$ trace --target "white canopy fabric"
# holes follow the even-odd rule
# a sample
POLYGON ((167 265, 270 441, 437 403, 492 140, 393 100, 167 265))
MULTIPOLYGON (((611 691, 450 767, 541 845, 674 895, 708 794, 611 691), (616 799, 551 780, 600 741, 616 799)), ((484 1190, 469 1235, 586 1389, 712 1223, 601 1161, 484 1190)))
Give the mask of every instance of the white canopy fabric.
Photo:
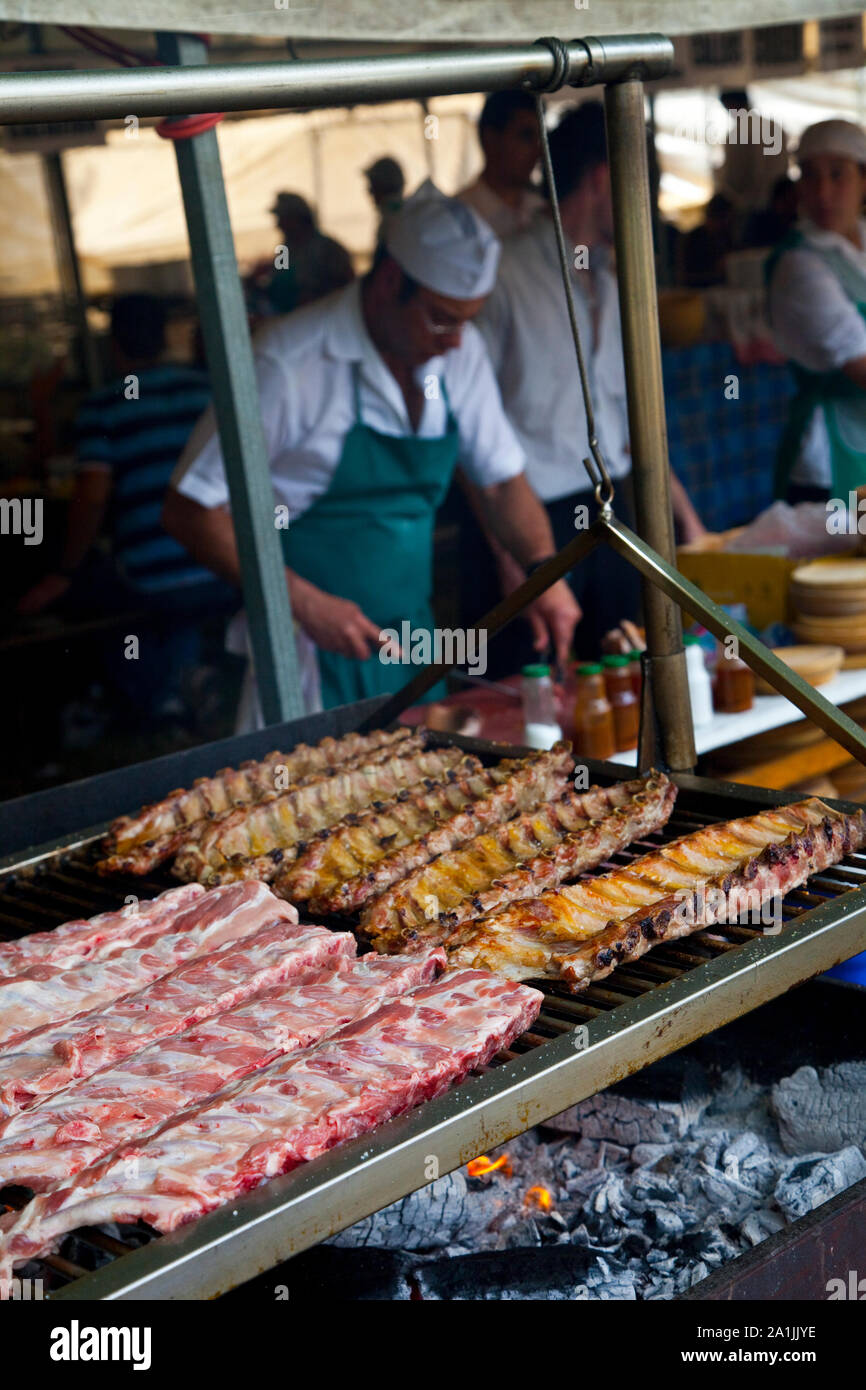
MULTIPOLYGON (((414 0, 410 6, 401 0, 254 0, 140 0, 122 10, 123 29, 184 31, 342 40, 418 42, 444 44, 465 41, 514 42, 554 33, 566 39, 586 34, 660 32, 679 35, 727 30, 857 14, 861 7, 849 0, 726 0, 725 5, 712 0, 608 0, 574 0, 571 6, 560 0, 414 0)), ((63 23, 108 28, 118 27, 117 0, 63 0, 63 23)), ((0 20, 58 23, 58 0, 0 0, 0 20)))

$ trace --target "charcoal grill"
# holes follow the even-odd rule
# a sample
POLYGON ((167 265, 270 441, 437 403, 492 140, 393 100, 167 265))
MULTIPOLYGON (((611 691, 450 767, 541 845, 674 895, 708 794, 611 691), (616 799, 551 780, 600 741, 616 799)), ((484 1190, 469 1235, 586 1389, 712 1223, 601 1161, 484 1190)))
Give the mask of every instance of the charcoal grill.
MULTIPOLYGON (((60 1254, 28 1267, 52 1299, 206 1298, 219 1295, 514 1136, 866 948, 866 853, 855 853, 784 898, 782 930, 774 936, 748 924, 730 924, 661 946, 575 997, 545 983, 545 1003, 535 1025, 481 1074, 475 1074, 448 1093, 166 1237, 141 1226, 123 1228, 123 1236, 90 1228, 69 1237, 60 1254)), ((206 772, 294 744, 344 732, 371 710, 368 702, 154 761, 0 807, 0 837, 18 848, 0 862, 0 936, 13 937, 121 904, 127 893, 146 898, 172 883, 166 870, 143 878, 98 876, 94 867, 98 840, 110 819, 206 772), (46 826, 69 825, 76 808, 90 825, 34 846, 46 826)), ((678 774, 679 797, 667 828, 615 855, 604 867, 625 863, 652 846, 718 820, 749 814, 791 798, 779 794, 678 774)), ((473 739, 451 739, 488 763, 517 750, 473 739)), ((611 764, 589 764, 592 779, 607 784, 622 774, 611 764)), ((25 1195, 6 1188, 2 1198, 15 1206, 25 1195)))

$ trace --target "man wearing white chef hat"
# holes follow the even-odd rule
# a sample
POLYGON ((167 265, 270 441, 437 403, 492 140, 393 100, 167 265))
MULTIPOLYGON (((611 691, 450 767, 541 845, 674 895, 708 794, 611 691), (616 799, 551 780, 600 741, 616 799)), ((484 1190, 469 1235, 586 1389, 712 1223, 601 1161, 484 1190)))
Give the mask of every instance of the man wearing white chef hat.
POLYGON ((850 491, 866 483, 866 223, 862 215, 866 186, 866 134, 858 125, 840 118, 812 124, 801 136, 796 157, 802 172, 797 186, 800 220, 768 262, 770 320, 778 348, 789 358, 798 386, 778 455, 776 494, 794 502, 839 497, 847 502, 850 491))
MULTIPOLYGON (((258 386, 276 503, 288 506, 289 526, 281 534, 307 707, 328 707, 399 689, 411 674, 403 664, 378 660, 384 630, 431 630, 432 545, 435 513, 458 462, 479 490, 488 523, 502 545, 529 569, 556 551, 547 515, 525 480, 523 452, 505 414, 482 339, 471 323, 495 283, 500 244, 486 223, 464 204, 446 197, 428 182, 389 219, 385 242, 365 279, 265 327, 255 344, 258 386)), ((221 454, 212 415, 204 416, 177 469, 164 511, 164 524, 200 561, 237 584, 240 573, 221 454)), ((534 605, 559 659, 564 659, 580 611, 567 585, 561 581, 534 605)), ((243 724, 251 725, 252 691, 248 685, 243 724)))

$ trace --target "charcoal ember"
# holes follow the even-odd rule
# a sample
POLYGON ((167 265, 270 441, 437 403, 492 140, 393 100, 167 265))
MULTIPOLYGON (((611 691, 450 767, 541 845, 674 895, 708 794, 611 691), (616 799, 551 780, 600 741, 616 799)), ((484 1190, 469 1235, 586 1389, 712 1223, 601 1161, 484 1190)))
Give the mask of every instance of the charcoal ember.
POLYGON ((441 1178, 357 1223, 334 1237, 329 1243, 344 1248, 368 1247, 412 1251, 440 1249, 458 1239, 462 1242, 469 1242, 489 1225, 498 1206, 498 1192, 493 1188, 470 1193, 467 1179, 460 1170, 441 1178))
POLYGON ((742 1223, 740 1229, 743 1238, 753 1246, 758 1244, 770 1235, 783 1228, 786 1223, 783 1215, 777 1211, 770 1209, 762 1209, 750 1213, 742 1223))
POLYGON ((673 1208, 662 1206, 654 1206, 649 1209, 647 1227, 649 1235, 658 1240, 675 1241, 684 1234, 684 1222, 673 1208))
POLYGON ((644 1289, 642 1296, 645 1301, 665 1301, 673 1299, 677 1291, 673 1279, 652 1280, 644 1289))
POLYGON ((789 1220, 793 1221, 813 1210, 834 1195, 866 1176, 866 1160, 858 1147, 851 1145, 834 1154, 816 1154, 796 1159, 787 1167, 775 1189, 774 1198, 789 1220))
POLYGON ((676 1155, 669 1145, 660 1143, 643 1143, 637 1145, 632 1149, 631 1156, 632 1162, 639 1167, 653 1167, 658 1173, 668 1173, 676 1166, 676 1155))
POLYGON ((594 1168, 570 1180, 565 1184, 567 1193, 571 1197, 580 1196, 583 1201, 590 1200, 595 1192, 607 1182, 609 1175, 605 1168, 594 1168))
POLYGON ((541 1213, 535 1217, 535 1222, 544 1242, 556 1242, 568 1238, 568 1222, 559 1209, 554 1209, 550 1211, 541 1213))
POLYGON ((677 1250, 680 1257, 690 1261, 702 1261, 710 1268, 714 1269, 741 1253, 741 1246, 718 1227, 709 1227, 705 1229, 685 1234, 677 1250))
POLYGON ((718 1171, 707 1171, 702 1180, 703 1194, 712 1207, 727 1218, 733 1220, 743 1219, 762 1194, 755 1189, 718 1171))
POLYGON ((866 1146, 866 1061, 844 1062, 820 1071, 805 1065, 772 1087, 771 1106, 778 1123, 782 1145, 788 1154, 832 1153, 849 1145, 866 1146))
POLYGON ((771 1155, 768 1146, 762 1138, 750 1130, 741 1133, 726 1147, 721 1156, 721 1166, 725 1176, 735 1181, 740 1181, 749 1188, 765 1195, 772 1191, 778 1176, 778 1165, 771 1155))
POLYGON ((628 1221, 629 1209, 627 1192, 623 1178, 615 1174, 608 1174, 603 1184, 592 1197, 591 1210, 600 1215, 607 1214, 615 1220, 624 1223, 628 1221))
POLYGON ((598 1220, 594 1223, 595 1229, 591 1230, 587 1223, 582 1222, 575 1227, 570 1234, 570 1240, 571 1244, 588 1250, 594 1253, 606 1254, 613 1253, 619 1250, 622 1244, 625 1233, 608 1222, 600 1230, 598 1220))
POLYGON ((518 1258, 514 1250, 480 1252, 458 1259, 436 1259, 414 1269, 413 1278, 422 1299, 444 1301, 503 1301, 526 1300, 571 1301, 580 1296, 578 1290, 585 1289, 590 1262, 586 1255, 570 1246, 544 1246, 527 1250, 525 1258, 518 1258))
POLYGON ((580 1102, 547 1122, 549 1126, 580 1134, 585 1138, 610 1141, 629 1149, 640 1143, 671 1141, 679 1132, 679 1117, 664 1103, 637 1100, 610 1093, 603 1093, 580 1102))
POLYGON ((314 1302, 320 1307, 336 1302, 365 1301, 409 1301, 413 1294, 408 1275, 411 1257, 387 1250, 357 1250, 339 1249, 328 1243, 311 1248, 222 1296, 225 1302, 264 1302, 273 1308, 275 1299, 288 1301, 289 1307, 298 1302, 314 1302))
POLYGON ((542 1238, 537 1223, 530 1217, 520 1217, 504 1234, 504 1249, 514 1249, 536 1247, 542 1245, 542 1238))
POLYGON ((589 1297, 604 1301, 635 1301, 637 1296, 636 1287, 636 1275, 628 1267, 610 1258, 598 1256, 587 1274, 586 1284, 589 1297))

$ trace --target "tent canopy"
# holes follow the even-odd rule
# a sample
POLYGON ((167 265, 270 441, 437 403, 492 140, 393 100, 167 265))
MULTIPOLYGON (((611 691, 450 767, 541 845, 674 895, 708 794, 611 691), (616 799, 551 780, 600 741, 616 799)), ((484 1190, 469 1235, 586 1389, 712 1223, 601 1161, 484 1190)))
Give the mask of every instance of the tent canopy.
MULTIPOLYGON (((858 13, 861 7, 849 0, 729 0, 722 6, 715 0, 623 0, 606 0, 600 9, 586 0, 573 0, 573 9, 556 0, 416 0, 408 7, 403 0, 273 0, 268 6, 260 0, 142 0, 122 11, 122 26, 129 29, 257 35, 303 39, 421 42, 439 45, 467 41, 505 42, 524 41, 550 32, 569 39, 585 34, 660 32, 681 35, 844 16, 858 13)), ((64 0, 63 23, 108 28, 118 27, 117 0, 64 0)), ((50 24, 59 22, 57 0, 0 0, 0 20, 50 24)))

